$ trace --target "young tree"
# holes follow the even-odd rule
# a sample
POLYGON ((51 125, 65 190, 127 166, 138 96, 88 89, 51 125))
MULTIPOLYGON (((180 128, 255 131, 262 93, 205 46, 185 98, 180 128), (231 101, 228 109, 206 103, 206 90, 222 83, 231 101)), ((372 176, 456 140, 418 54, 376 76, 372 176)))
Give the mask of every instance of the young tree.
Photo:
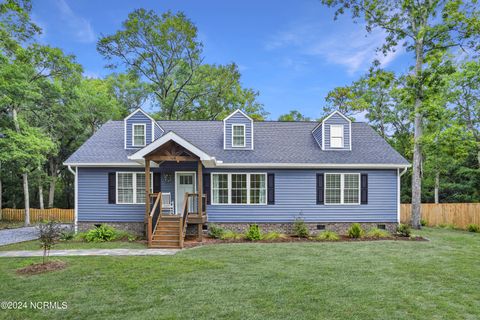
POLYGON ((386 33, 385 42, 379 49, 385 54, 396 49, 401 43, 409 51, 414 53, 413 73, 410 80, 413 90, 414 145, 413 160, 412 191, 412 224, 414 228, 420 228, 421 182, 422 150, 421 142, 423 134, 423 122, 425 114, 423 103, 425 98, 424 91, 425 87, 423 71, 425 62, 429 55, 448 50, 459 46, 476 50, 480 49, 479 33, 478 6, 476 1, 466 2, 459 0, 451 1, 447 0, 439 1, 418 1, 408 0, 398 1, 376 0, 322 0, 323 4, 337 8, 335 17, 350 10, 354 19, 363 19, 368 33, 375 29, 379 29, 386 33))
POLYGON ((53 221, 48 221, 47 223, 43 223, 39 225, 39 240, 43 249, 43 265, 47 262, 51 248, 57 243, 60 237, 61 231, 61 227, 57 222, 53 221))

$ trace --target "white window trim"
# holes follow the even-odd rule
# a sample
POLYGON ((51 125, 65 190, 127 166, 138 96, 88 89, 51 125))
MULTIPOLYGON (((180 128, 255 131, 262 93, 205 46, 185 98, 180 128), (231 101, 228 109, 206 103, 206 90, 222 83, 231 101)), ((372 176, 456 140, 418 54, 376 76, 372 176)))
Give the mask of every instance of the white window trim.
POLYGON ((235 148, 244 148, 246 145, 246 125, 244 124, 232 124, 231 139, 232 143, 232 147, 235 148), (234 142, 234 131, 235 127, 243 127, 243 145, 235 145, 234 142))
POLYGON ((331 172, 329 173, 325 173, 324 194, 324 204, 332 206, 337 205, 360 205, 361 203, 361 174, 359 173, 339 173, 331 172), (358 202, 356 203, 345 203, 344 200, 344 176, 347 175, 358 175, 358 202), (340 203, 327 203, 326 191, 327 191, 326 183, 327 179, 327 175, 340 175, 340 203))
MULTIPOLYGON (((145 174, 145 172, 141 172, 121 171, 117 171, 116 174, 116 204, 125 205, 141 205, 146 203, 144 202, 136 202, 137 184, 137 180, 136 175, 139 174, 145 174), (132 178, 133 198, 132 196, 133 202, 126 203, 128 202, 118 202, 119 197, 118 196, 118 177, 119 173, 126 174, 133 174, 132 178)), ((153 172, 150 172, 150 192, 153 192, 153 172)))
POLYGON ((138 123, 133 123, 132 126, 132 146, 135 147, 142 147, 146 146, 146 124, 138 123), (143 134, 144 140, 143 144, 136 145, 135 142, 135 127, 137 126, 143 126, 143 134))
POLYGON ((265 172, 212 172, 210 178, 211 184, 210 193, 211 205, 221 205, 236 206, 241 205, 246 206, 244 205, 255 206, 264 206, 268 204, 268 180, 267 173, 265 172), (247 203, 232 203, 232 182, 231 175, 234 174, 247 174, 247 203), (250 177, 252 174, 265 175, 265 203, 250 203, 250 195, 251 197, 250 190, 251 190, 250 185, 250 177), (215 203, 213 195, 213 176, 222 174, 228 176, 228 203, 215 203))
POLYGON ((331 124, 330 127, 330 148, 335 149, 340 148, 344 148, 345 143, 344 134, 344 129, 345 131, 344 125, 338 124, 331 124), (332 146, 332 138, 341 138, 341 146, 332 146), (341 130, 341 136, 337 136, 333 137, 332 134, 333 129, 334 127, 336 128, 340 128, 341 130))

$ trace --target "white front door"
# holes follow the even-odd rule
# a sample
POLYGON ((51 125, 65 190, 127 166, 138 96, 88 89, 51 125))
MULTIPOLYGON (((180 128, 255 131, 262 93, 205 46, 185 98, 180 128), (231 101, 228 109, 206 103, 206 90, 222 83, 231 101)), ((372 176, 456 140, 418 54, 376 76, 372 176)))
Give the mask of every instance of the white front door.
POLYGON ((176 214, 182 214, 184 203, 185 193, 195 193, 196 187, 196 172, 176 172, 175 182, 176 188, 175 196, 176 200, 175 199, 176 214))

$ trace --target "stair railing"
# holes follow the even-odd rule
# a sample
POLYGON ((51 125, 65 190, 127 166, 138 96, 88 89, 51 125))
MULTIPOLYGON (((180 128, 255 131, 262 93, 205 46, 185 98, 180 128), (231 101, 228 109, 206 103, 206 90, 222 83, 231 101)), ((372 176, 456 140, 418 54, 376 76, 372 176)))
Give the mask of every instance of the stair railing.
POLYGON ((151 211, 148 217, 147 235, 148 245, 150 248, 152 244, 153 233, 154 234, 157 227, 158 221, 161 215, 162 209, 162 193, 160 192, 155 194, 150 194, 151 199, 152 198, 156 198, 151 211))
POLYGON ((187 193, 185 193, 183 208, 182 213, 181 222, 179 225, 179 243, 181 248, 183 248, 184 238, 185 240, 187 226, 188 222, 189 206, 189 199, 191 194, 187 193))

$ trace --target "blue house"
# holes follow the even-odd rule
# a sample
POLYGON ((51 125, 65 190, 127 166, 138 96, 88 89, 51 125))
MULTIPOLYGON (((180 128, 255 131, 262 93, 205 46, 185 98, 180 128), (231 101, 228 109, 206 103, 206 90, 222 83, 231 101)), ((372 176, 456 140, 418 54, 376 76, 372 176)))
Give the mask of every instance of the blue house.
POLYGON ((151 247, 181 247, 186 233, 192 232, 201 237, 203 228, 212 223, 236 231, 243 231, 252 223, 259 224, 263 230, 290 233, 294 219, 303 219, 312 232, 326 229, 344 233, 352 222, 361 223, 365 228, 378 227, 393 230, 399 222, 400 210, 400 177, 411 165, 368 125, 354 121, 335 111, 320 122, 300 122, 254 121, 239 109, 221 121, 156 121, 139 108, 122 121, 108 121, 64 163, 75 175, 75 222, 78 229, 85 230, 103 222, 132 232, 145 233, 151 247))

